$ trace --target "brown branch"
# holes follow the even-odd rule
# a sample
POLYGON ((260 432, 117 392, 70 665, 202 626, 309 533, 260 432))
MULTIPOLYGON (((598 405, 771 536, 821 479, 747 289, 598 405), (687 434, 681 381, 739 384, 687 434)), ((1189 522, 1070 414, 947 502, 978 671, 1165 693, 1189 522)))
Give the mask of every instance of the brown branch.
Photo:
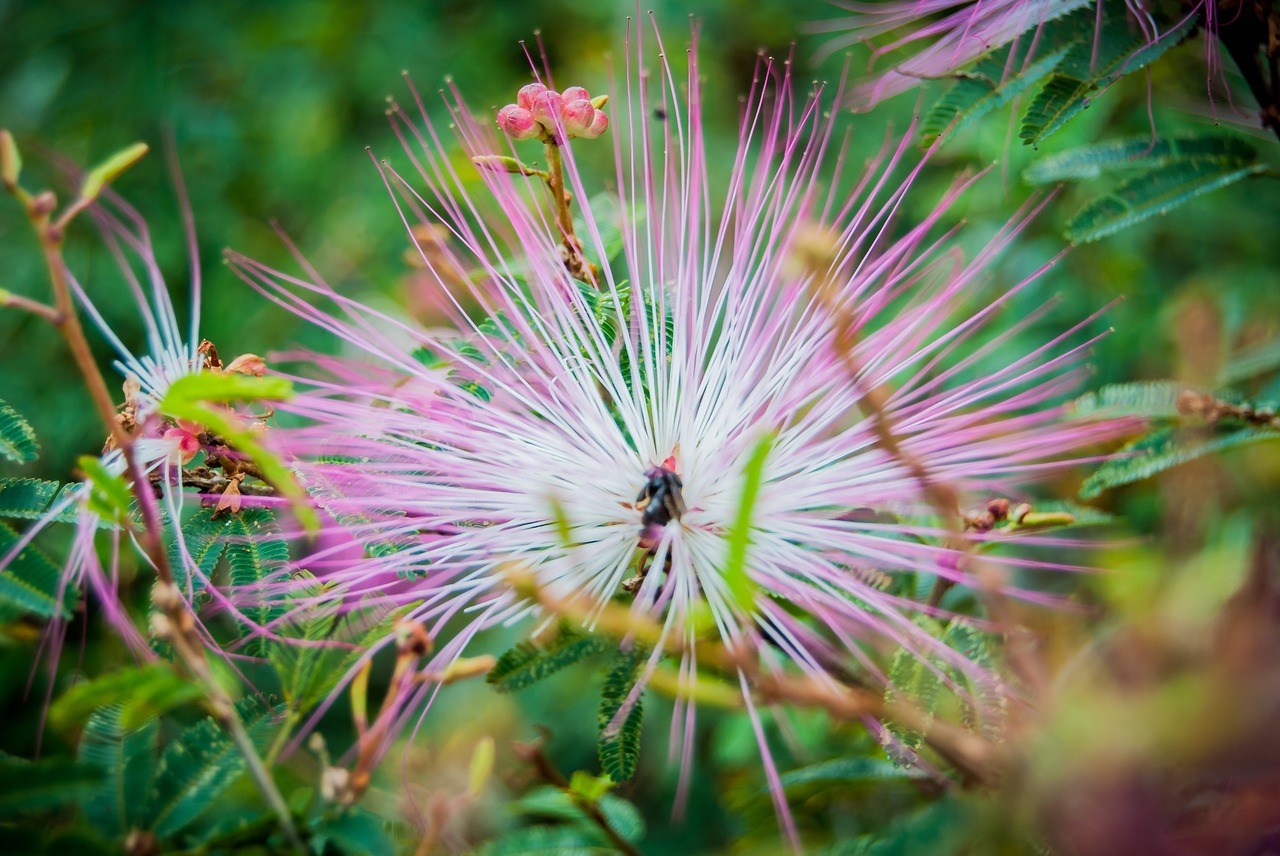
MULTIPOLYGON (((181 486, 186 487, 194 487, 207 494, 221 494, 233 481, 206 467, 197 467, 190 469, 182 469, 181 474, 181 486)), ((242 495, 265 497, 277 496, 276 488, 268 484, 239 483, 239 490, 242 495)), ((157 471, 150 474, 150 480, 157 487, 165 481, 163 474, 157 471)))
POLYGON ((0 288, 0 307, 7 307, 19 309, 41 317, 56 327, 62 322, 62 318, 56 307, 18 295, 0 288))

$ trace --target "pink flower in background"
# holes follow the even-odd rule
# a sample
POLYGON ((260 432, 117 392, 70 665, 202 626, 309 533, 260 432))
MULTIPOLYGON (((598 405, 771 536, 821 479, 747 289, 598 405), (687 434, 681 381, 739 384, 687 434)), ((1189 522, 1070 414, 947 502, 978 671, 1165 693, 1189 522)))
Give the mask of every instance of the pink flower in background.
MULTIPOLYGON (((453 91, 448 105, 457 143, 431 121, 394 112, 413 173, 379 167, 408 228, 441 223, 453 237, 421 254, 424 267, 447 293, 458 334, 430 333, 353 301, 317 279, 288 276, 235 253, 228 258, 243 277, 272 298, 344 339, 358 359, 315 358, 309 393, 285 405, 313 423, 288 437, 303 477, 326 510, 370 547, 359 563, 316 552, 304 564, 347 603, 400 602, 443 643, 422 669, 439 674, 486 628, 548 617, 544 600, 584 604, 586 629, 617 601, 659 634, 638 686, 643 687, 665 653, 678 657, 680 681, 694 682, 700 647, 710 638, 758 653, 763 671, 799 670, 828 681, 828 663, 847 660, 883 681, 877 649, 896 646, 984 681, 992 677, 919 626, 920 601, 885 589, 882 579, 913 573, 971 582, 960 551, 948 545, 917 473, 878 442, 866 391, 881 389, 903 451, 974 503, 1011 495, 1125 426, 1071 421, 1056 403, 1077 384, 1085 343, 1072 331, 1015 360, 991 360, 992 352, 1039 317, 1034 311, 1001 333, 988 331, 996 316, 1049 266, 986 300, 994 261, 1035 211, 1028 207, 966 261, 946 225, 949 207, 978 179, 959 180, 920 222, 906 222, 899 209, 918 171, 903 165, 911 135, 885 147, 847 194, 821 170, 841 162, 821 93, 796 99, 788 65, 765 60, 745 106, 739 149, 730 164, 707 161, 695 43, 684 80, 664 65, 648 85, 631 64, 645 51, 637 38, 612 132, 616 145, 616 198, 595 197, 601 186, 577 166, 579 146, 559 133, 571 117, 546 118, 574 205, 582 254, 595 264, 594 283, 572 276, 566 236, 540 180, 482 168, 483 196, 450 154, 456 144, 488 164, 499 153, 529 160, 533 137, 520 109, 539 123, 540 90, 493 118, 477 123, 453 91), (545 598, 541 605, 516 579, 527 579, 545 598)), ((685 766, 692 754, 693 705, 681 700, 675 717, 685 766)), ((428 682, 415 691, 419 701, 438 688, 428 682)), ((406 702, 401 725, 418 713, 406 702)))

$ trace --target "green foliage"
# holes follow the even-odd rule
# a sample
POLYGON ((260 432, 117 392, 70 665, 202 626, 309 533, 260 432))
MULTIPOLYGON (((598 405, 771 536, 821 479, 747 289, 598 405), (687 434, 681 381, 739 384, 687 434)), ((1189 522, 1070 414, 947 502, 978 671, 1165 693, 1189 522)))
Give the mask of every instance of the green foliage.
POLYGON ((6 757, 0 760, 0 817, 9 817, 23 812, 55 808, 73 803, 95 792, 102 782, 102 772, 94 766, 70 759, 50 759, 35 763, 6 757))
MULTIPOLYGON (((255 627, 267 627, 284 614, 285 605, 276 598, 268 594, 267 582, 284 568, 288 560, 288 547, 276 528, 272 511, 260 508, 251 508, 225 517, 224 533, 226 540, 225 552, 230 568, 231 584, 243 601, 244 595, 255 596, 251 603, 240 603, 238 617, 247 631, 256 632, 255 627)), ((253 638, 246 647, 247 653, 258 657, 266 653, 266 637, 259 635, 253 638)))
POLYGON ((783 787, 788 789, 814 785, 819 785, 825 789, 892 781, 903 781, 924 778, 925 774, 917 770, 903 767, 880 758, 858 757, 834 759, 789 771, 781 775, 780 780, 783 787))
POLYGON ((1162 214, 1197 197, 1267 171, 1265 164, 1240 165, 1231 161, 1193 159, 1174 162, 1164 168, 1145 173, 1127 180, 1110 192, 1087 203, 1067 224, 1067 237, 1075 243, 1087 243, 1115 233, 1126 227, 1162 214))
POLYGON ((282 634, 307 642, 326 642, 322 645, 273 644, 268 647, 268 656, 279 678, 283 694, 291 712, 296 714, 309 710, 322 701, 368 651, 391 635, 396 622, 412 605, 390 610, 371 607, 339 614, 336 605, 329 608, 305 607, 306 601, 321 594, 320 585, 304 586, 300 579, 297 594, 298 606, 289 605, 291 609, 303 608, 303 613, 278 629, 282 634))
MULTIPOLYGON (((147 827, 162 839, 180 832, 200 816, 243 773, 245 762, 233 741, 211 716, 188 728, 166 747, 159 760, 143 813, 147 827)), ((236 704, 237 710, 254 743, 261 743, 269 731, 273 711, 263 705, 253 696, 236 704)))
POLYGON ((130 489, 122 475, 110 471, 101 459, 91 456, 79 456, 78 465, 90 487, 87 508, 105 520, 115 523, 122 523, 129 517, 132 500, 130 489))
POLYGON ((637 698, 634 705, 614 733, 606 734, 612 722, 635 685, 641 668, 649 655, 648 648, 637 643, 629 650, 619 650, 607 667, 597 719, 600 734, 597 749, 602 769, 615 782, 630 781, 638 764, 643 717, 643 695, 637 698))
POLYGON ((99 708, 91 715, 82 735, 79 750, 79 759, 85 764, 102 770, 104 778, 100 788, 84 797, 83 806, 86 817, 97 830, 114 839, 118 839, 139 824, 157 752, 158 720, 151 718, 134 727, 129 724, 130 708, 118 703, 99 708))
POLYGON ((1153 381, 1108 385, 1094 392, 1086 393, 1072 402, 1071 409, 1074 415, 1079 417, 1106 418, 1127 416, 1148 417, 1171 417, 1177 415, 1176 400, 1182 387, 1174 381, 1153 381))
POLYGON ((1106 173, 1142 171, 1164 168, 1178 162, 1190 160, 1241 166, 1253 162, 1257 155, 1256 149, 1238 137, 1220 133, 1179 134, 1154 141, 1150 136, 1138 136, 1112 140, 1075 148, 1039 159, 1023 170, 1023 180, 1030 184, 1038 185, 1064 181, 1080 181, 1096 178, 1106 173))
POLYGON ((81 488, 80 484, 25 478, 21 479, 0 479, 0 517, 19 519, 44 519, 54 522, 76 522, 81 506, 71 501, 74 494, 81 488), (70 503, 56 514, 50 514, 51 509, 65 502, 70 503))
POLYGON ((562 623, 554 639, 541 645, 531 641, 521 642, 503 654, 486 677, 486 681, 500 692, 510 692, 523 689, 586 657, 601 653, 606 649, 607 642, 601 637, 582 632, 562 623))
MULTIPOLYGON (((43 552, 28 544, 0 574, 0 607, 45 618, 70 618, 69 608, 76 598, 77 590, 71 580, 64 581, 60 569, 53 564, 43 552)), ((6 555, 20 540, 18 534, 8 525, 0 523, 0 556, 6 555)))
POLYGON ((474 856, 610 856, 617 853, 615 848, 596 843, 588 833, 578 827, 569 825, 545 826, 526 827, 489 841, 474 851, 474 856))
POLYGON ((1080 490, 1080 497, 1090 500, 1115 487, 1146 479, 1171 468, 1195 459, 1236 447, 1280 438, 1280 431, 1248 427, 1240 427, 1216 433, 1200 429, 1184 429, 1174 426, 1168 426, 1156 430, 1126 445, 1085 480, 1080 490))
POLYGON ((1142 32, 1128 23, 1123 9, 1113 2, 1095 38, 1078 41, 1065 53, 1061 63, 1025 111, 1019 135, 1027 145, 1040 145, 1088 106, 1092 98, 1124 74, 1138 70, 1156 59, 1165 51, 1185 38, 1194 30, 1196 23, 1192 17, 1154 43, 1148 43, 1142 32))
POLYGON ((1030 89, 1056 66, 1071 47, 1072 41, 1057 42, 1052 50, 1039 57, 1011 76, 1004 76, 1010 50, 1003 49, 981 60, 933 105, 921 124, 920 133, 927 142, 946 133, 950 138, 1001 108, 1030 89))
POLYGON ((388 823, 376 815, 357 807, 342 813, 333 818, 323 819, 315 825, 315 831, 311 842, 314 852, 321 853, 334 850, 345 856, 393 856, 396 852, 395 843, 387 830, 388 823))
MULTIPOLYGON (((889 675, 890 686, 885 698, 892 699, 900 695, 919 708, 926 716, 926 724, 940 713, 950 719, 960 719, 971 729, 996 738, 1003 729, 1005 700, 998 681, 978 679, 971 672, 960 670, 937 653, 927 652, 923 657, 903 647, 894 656, 889 675)), ((965 659, 979 669, 989 669, 992 664, 989 635, 974 629, 959 617, 945 624, 922 615, 916 621, 943 645, 961 653, 965 659)), ((923 735, 891 721, 885 725, 910 750, 919 751, 923 744, 923 735)), ((909 765, 911 756, 899 757, 891 752, 891 759, 898 764, 909 765)))
POLYGON ((112 707, 114 711, 111 715, 123 729, 136 728, 154 717, 202 697, 199 685, 182 677, 168 663, 154 662, 140 667, 111 672, 93 680, 80 682, 62 695, 51 707, 50 718, 55 727, 65 729, 83 721, 99 708, 112 707))
POLYGON ((576 828, 587 842, 594 840, 602 844, 607 843, 607 839, 596 823, 589 817, 584 809, 584 804, 595 805, 611 828, 621 837, 634 843, 642 840, 646 832, 643 820, 635 806, 626 800, 609 793, 600 794, 592 800, 549 785, 534 789, 515 802, 512 807, 518 813, 532 817, 561 820, 576 828))
POLYGON ((206 578, 213 574, 226 546, 224 535, 231 518, 225 515, 218 519, 214 519, 215 508, 200 508, 181 525, 182 545, 176 537, 170 539, 167 550, 169 563, 177 587, 185 593, 189 583, 192 587, 192 594, 198 595, 201 581, 190 577, 190 568, 186 560, 187 556, 206 578))
POLYGON ((35 460, 40 453, 34 429, 19 413, 1 399, 0 401, 0 457, 19 463, 27 463, 35 460))

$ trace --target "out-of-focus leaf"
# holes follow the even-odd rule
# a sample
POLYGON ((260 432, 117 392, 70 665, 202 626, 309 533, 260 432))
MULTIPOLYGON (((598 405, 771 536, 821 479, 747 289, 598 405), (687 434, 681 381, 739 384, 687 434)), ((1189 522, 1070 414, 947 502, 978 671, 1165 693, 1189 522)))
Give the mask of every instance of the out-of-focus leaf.
POLYGON ((19 463, 25 463, 35 460, 40 452, 34 429, 19 413, 1 399, 0 401, 0 456, 19 463))
POLYGON ((1179 393, 1184 387, 1173 381, 1152 381, 1109 385, 1083 395, 1070 404, 1073 415, 1080 417, 1104 417, 1135 416, 1152 418, 1159 417, 1173 417, 1177 415, 1176 401, 1179 393))
POLYGON ((1148 136, 1119 139, 1076 148, 1037 160, 1023 171, 1024 182, 1035 185, 1064 181, 1077 181, 1095 178, 1105 173, 1144 171, 1166 167, 1175 162, 1190 159, 1240 166, 1253 162, 1257 154, 1256 149, 1238 137, 1217 133, 1201 133, 1175 136, 1154 141, 1148 136))
MULTIPOLYGON (((584 811, 577 799, 569 793, 549 785, 534 789, 512 804, 513 811, 532 817, 565 820, 579 827, 588 840, 600 837, 603 833, 584 811)), ((643 820, 635 806, 626 800, 607 792, 594 801, 613 830, 628 841, 639 842, 646 832, 643 820)))
POLYGON ((83 800, 83 808, 87 817, 97 830, 114 839, 120 838, 139 822, 151 780, 157 749, 158 721, 152 718, 134 729, 125 725, 127 709, 118 703, 97 709, 90 717, 81 738, 79 757, 82 762, 100 769, 105 777, 102 786, 83 800))
POLYGON ((353 808, 337 817, 318 824, 315 830, 316 845, 321 852, 325 851, 325 841, 344 856, 393 856, 397 852, 393 838, 388 834, 386 821, 360 808, 353 808))
POLYGON ((615 848, 598 844, 587 832, 575 825, 560 825, 556 826, 534 826, 524 828, 487 842, 475 851, 473 856, 612 856, 617 853, 615 848))
POLYGON ((230 373, 203 372, 199 374, 184 376, 173 383, 160 403, 160 411, 169 418, 192 421, 217 433, 239 452, 251 458, 267 480, 291 503, 291 508, 309 531, 314 531, 320 526, 315 511, 307 499, 306 493, 280 458, 261 442, 258 434, 221 404, 239 400, 254 402, 288 400, 293 394, 291 382, 281 378, 268 376, 262 377, 230 373))
POLYGON ((588 656, 600 653, 605 650, 606 644, 603 638, 578 631, 566 625, 562 625, 554 639, 542 646, 530 641, 523 642, 510 649, 501 656, 486 678, 487 682, 500 692, 510 692, 526 688, 556 672, 588 656))
POLYGON ((1080 490, 1080 496, 1085 499, 1091 499, 1112 488, 1145 479, 1171 468, 1203 456, 1247 444, 1280 439, 1280 431, 1246 427, 1225 433, 1207 434, 1197 431, 1189 431, 1170 426, 1155 431, 1128 444, 1086 479, 1080 490))
POLYGON ((118 721, 123 729, 136 728, 149 720, 178 706, 203 697, 199 685, 179 675, 166 663, 151 663, 136 669, 123 669, 76 685, 64 693, 50 708, 50 719, 55 728, 66 729, 88 718, 97 709, 112 705, 119 705, 118 721))
MULTIPOLYGON (((232 784, 244 770, 245 762, 231 738, 211 716, 190 727, 166 747, 160 759, 143 815, 146 826, 162 839, 179 832, 217 801, 222 792, 232 784)), ((269 732, 273 711, 263 705, 254 696, 236 703, 237 710, 254 743, 261 743, 269 732)))
POLYGON ((862 785, 870 782, 901 781, 925 777, 924 773, 918 770, 901 767, 883 759, 862 757, 839 758, 790 771, 781 775, 780 780, 783 787, 788 788, 817 784, 826 788, 844 785, 862 785))
MULTIPOLYGON (((0 605, 44 618, 59 617, 65 619, 70 617, 69 607, 76 597, 76 588, 68 581, 64 590, 61 571, 36 547, 28 544, 0 574, 0 605)), ((0 523, 0 556, 6 555, 20 540, 18 534, 8 525, 0 523)))
POLYGON ((78 458, 77 464, 90 486, 87 508, 104 519, 120 524, 129 517, 132 497, 129 487, 121 475, 110 471, 100 458, 85 455, 78 458))

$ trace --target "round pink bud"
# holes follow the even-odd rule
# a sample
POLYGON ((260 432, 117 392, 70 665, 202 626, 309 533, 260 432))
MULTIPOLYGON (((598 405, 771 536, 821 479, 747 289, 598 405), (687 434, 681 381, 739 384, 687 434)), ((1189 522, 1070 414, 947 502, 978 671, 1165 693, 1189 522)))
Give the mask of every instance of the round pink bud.
POLYGON ((579 86, 572 86, 564 90, 561 94, 563 99, 566 104, 573 101, 582 100, 586 100, 590 101, 591 96, 586 88, 579 86))
POLYGON ((496 119, 498 126, 506 133, 517 141, 521 141, 535 138, 541 134, 541 129, 530 111, 514 104, 508 104, 499 110, 496 119))
POLYGON ((587 99, 578 99, 565 104, 562 111, 562 117, 565 131, 571 136, 581 136, 588 132, 595 117, 596 110, 587 99))
POLYGON ((535 97, 547 90, 547 87, 541 83, 534 82, 526 85, 518 91, 517 100, 517 105, 527 110, 532 110, 535 97))
POLYGON ((594 114, 593 120, 587 129, 577 134, 577 136, 588 139, 593 139, 599 137, 608 130, 609 122, 607 115, 602 111, 597 109, 594 114))
POLYGON ((563 102, 559 93, 553 90, 547 90, 538 94, 533 103, 532 110, 533 118, 547 130, 551 131, 555 129, 563 107, 563 102))

